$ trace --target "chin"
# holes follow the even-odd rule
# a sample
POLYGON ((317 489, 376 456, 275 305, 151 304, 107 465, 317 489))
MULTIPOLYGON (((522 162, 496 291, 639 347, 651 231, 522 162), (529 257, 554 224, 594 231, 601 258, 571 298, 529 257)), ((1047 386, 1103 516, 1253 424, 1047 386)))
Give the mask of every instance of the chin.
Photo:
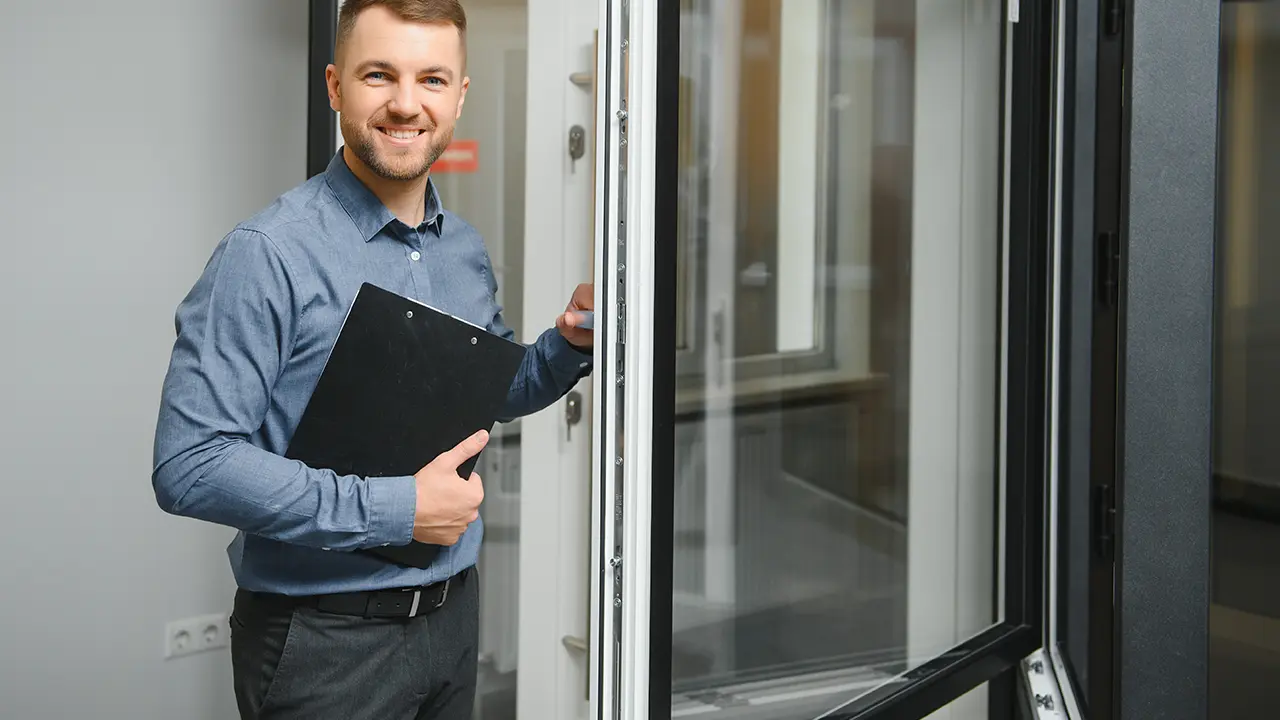
POLYGON ((374 172, 385 179, 407 181, 419 179, 429 171, 429 165, 424 158, 417 156, 393 155, 389 156, 380 153, 375 156, 376 165, 371 168, 374 172))

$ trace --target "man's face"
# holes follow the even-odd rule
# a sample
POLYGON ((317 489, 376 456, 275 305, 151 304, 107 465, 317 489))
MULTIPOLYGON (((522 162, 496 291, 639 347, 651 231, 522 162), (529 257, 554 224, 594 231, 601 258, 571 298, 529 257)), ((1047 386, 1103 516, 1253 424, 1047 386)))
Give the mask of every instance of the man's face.
POLYGON ((332 109, 339 112, 344 143, 375 175, 391 181, 413 181, 423 176, 451 142, 456 121, 460 117, 469 79, 463 76, 463 50, 457 29, 451 25, 408 23, 383 7, 375 6, 361 13, 336 63, 326 72, 332 109))

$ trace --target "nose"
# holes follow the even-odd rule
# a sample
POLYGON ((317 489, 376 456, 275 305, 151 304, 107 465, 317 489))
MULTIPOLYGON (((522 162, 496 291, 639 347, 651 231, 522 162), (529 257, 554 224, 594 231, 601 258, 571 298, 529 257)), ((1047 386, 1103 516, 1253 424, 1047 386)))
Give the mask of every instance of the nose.
POLYGON ((394 114, 401 117, 412 117, 417 115, 420 109, 416 99, 416 83, 412 81, 398 83, 387 108, 394 114))

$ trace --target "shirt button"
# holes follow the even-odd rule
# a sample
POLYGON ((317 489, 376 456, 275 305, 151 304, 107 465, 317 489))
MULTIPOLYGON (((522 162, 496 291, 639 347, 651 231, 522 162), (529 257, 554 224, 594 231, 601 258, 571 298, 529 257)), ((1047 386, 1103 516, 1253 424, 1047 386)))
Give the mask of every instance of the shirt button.
POLYGON ((410 256, 412 260, 416 262, 420 260, 421 254, 417 251, 413 251, 410 256))
POLYGON ((584 368, 588 367, 589 363, 587 362, 583 362, 581 363, 580 364, 580 368, 584 368))
POLYGON ((331 549, 328 547, 323 547, 322 550, 326 551, 330 551, 331 549))

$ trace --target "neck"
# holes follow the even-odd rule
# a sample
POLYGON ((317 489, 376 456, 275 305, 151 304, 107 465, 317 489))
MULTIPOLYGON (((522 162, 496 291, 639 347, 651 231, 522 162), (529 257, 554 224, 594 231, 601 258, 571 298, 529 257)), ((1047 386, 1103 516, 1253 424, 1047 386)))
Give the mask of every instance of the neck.
POLYGON ((430 173, 413 180, 402 181, 386 179, 374 173, 348 148, 343 148, 343 154, 347 165, 356 176, 397 218, 410 227, 415 227, 422 222, 425 212, 425 193, 430 173))

